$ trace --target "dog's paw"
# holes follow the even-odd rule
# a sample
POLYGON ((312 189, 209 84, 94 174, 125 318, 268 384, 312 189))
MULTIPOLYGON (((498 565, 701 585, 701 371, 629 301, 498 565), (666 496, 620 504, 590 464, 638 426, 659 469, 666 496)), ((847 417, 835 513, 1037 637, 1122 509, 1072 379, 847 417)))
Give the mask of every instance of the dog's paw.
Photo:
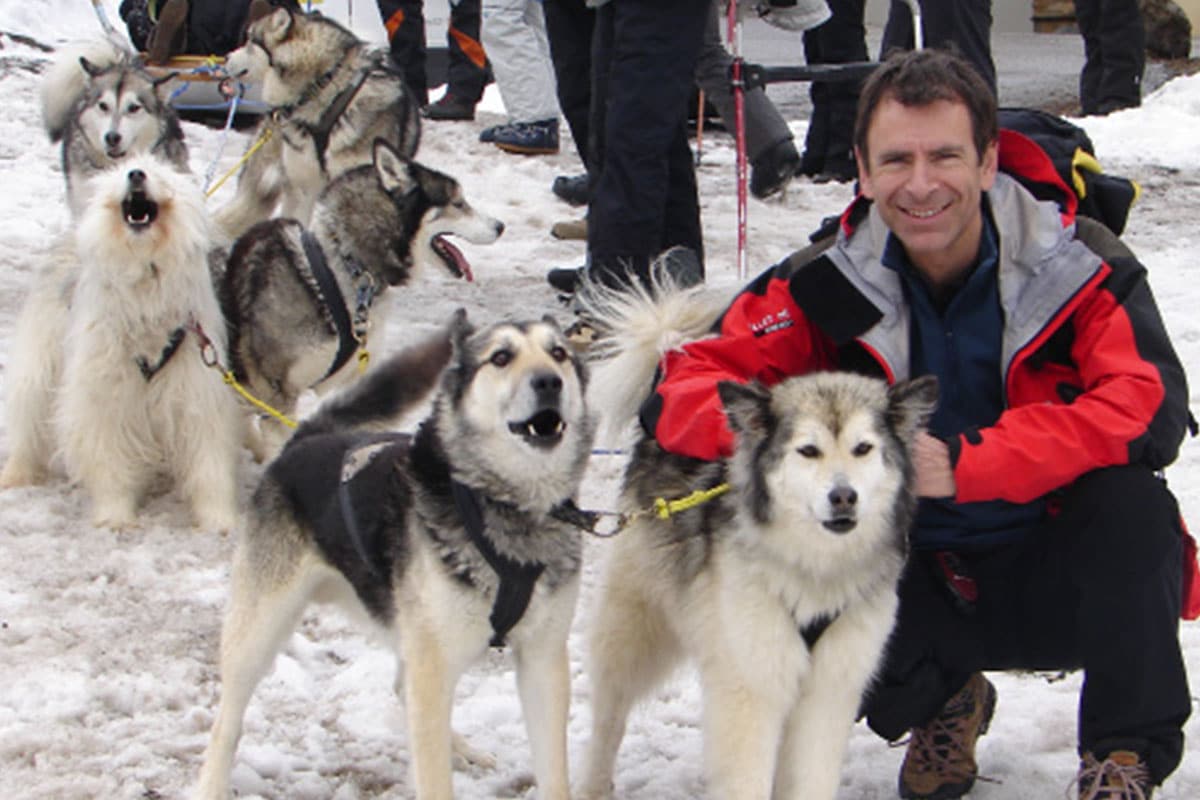
POLYGON ((217 509, 207 506, 193 508, 193 514, 196 526, 200 531, 217 533, 223 536, 231 533, 236 529, 238 522, 238 515, 236 511, 231 509, 217 509))
POLYGON ((497 764, 496 757, 491 753, 474 748, 460 733, 452 732, 452 751, 456 761, 471 767, 490 770, 495 768, 497 764))
POLYGON ((109 501, 101 502, 97 501, 94 506, 91 517, 92 526, 99 528, 105 528, 117 532, 130 530, 136 526, 137 520, 136 510, 132 503, 124 501, 109 501))
POLYGON ((20 463, 10 458, 5 464, 0 474, 0 489, 5 489, 37 485, 43 482, 46 476, 44 470, 24 463, 20 463))

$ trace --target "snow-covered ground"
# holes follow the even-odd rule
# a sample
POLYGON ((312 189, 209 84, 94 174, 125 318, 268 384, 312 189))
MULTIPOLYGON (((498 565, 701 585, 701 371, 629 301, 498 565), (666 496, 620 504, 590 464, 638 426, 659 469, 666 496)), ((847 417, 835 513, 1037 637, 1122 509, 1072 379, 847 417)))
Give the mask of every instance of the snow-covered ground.
MULTIPOLYGON (((0 493, 0 798, 184 798, 198 768, 219 687, 215 661, 231 541, 189 529, 187 509, 173 494, 151 499, 138 530, 119 535, 90 527, 82 491, 59 480, 45 486, 0 493)), ((286 799, 409 798, 407 741, 399 708, 391 697, 391 657, 333 613, 310 613, 260 687, 250 708, 233 780, 240 796, 286 799)), ((552 157, 512 157, 476 140, 479 129, 502 119, 502 105, 492 86, 475 122, 427 124, 419 158, 460 178, 469 200, 507 223, 506 233, 494 247, 464 246, 478 280, 470 285, 435 274, 409 290, 389 328, 391 342, 403 345, 441 325, 458 305, 480 320, 568 314, 543 281, 547 268, 582 263, 582 245, 549 237, 551 223, 575 214, 548 190, 555 175, 579 171, 573 149, 552 157)), ((1200 232, 1200 82, 1200 76, 1176 79, 1146 98, 1144 108, 1084 122, 1107 169, 1139 179, 1145 190, 1124 237, 1149 267, 1153 287, 1184 365, 1200 365, 1200 232)), ((0 35, 0 276, 0 364, 6 361, 16 314, 49 245, 67 223, 58 151, 41 131, 36 68, 50 55, 0 35)), ((1074 734, 1079 677, 995 674, 1001 698, 997 718, 979 747, 983 781, 971 795, 982 800, 1063 798, 1075 773, 1074 734)), ((698 692, 693 675, 685 671, 634 714, 618 762, 617 795, 632 800, 689 800, 703 795, 698 692)), ((496 755, 497 768, 457 771, 455 789, 462 798, 520 797, 530 761, 507 655, 497 652, 468 674, 459 686, 454 723, 473 745, 496 755)), ((748 263, 754 273, 804 244, 808 233, 849 200, 849 188, 796 182, 782 201, 750 202, 748 263)), ((710 283, 736 286, 734 156, 728 136, 706 132, 699 172, 710 283)), ((82 0, 0 4, 0 29, 52 44, 98 32, 91 6, 82 0)), ((839 798, 893 798, 901 753, 859 726, 854 731, 839 798)), ((571 649, 574 680, 569 742, 573 766, 577 766, 587 738, 589 689, 580 661, 595 566, 606 544, 593 540, 571 649)), ((231 168, 247 138, 188 123, 186 129, 197 179, 231 168)), ((1200 525, 1200 444, 1188 442, 1168 475, 1194 528, 1200 525)), ((582 506, 610 508, 620 467, 617 457, 597 456, 583 488, 582 506)), ((1189 743, 1189 755, 1158 796, 1168 800, 1200 798, 1200 760, 1189 743)), ((1186 660, 1200 682, 1200 625, 1182 626, 1186 660)), ((243 457, 243 496, 247 496, 261 469, 243 457)), ((357 3, 355 29, 374 19, 373 3, 357 3)), ((1189 742, 1200 741, 1200 719, 1188 724, 1189 742)), ((794 118, 792 128, 802 138, 806 121, 794 118)), ((7 457, 6 437, 0 432, 0 458, 7 457)), ((229 198, 224 186, 212 203, 229 198)), ((106 0, 114 21, 116 0, 106 0)))

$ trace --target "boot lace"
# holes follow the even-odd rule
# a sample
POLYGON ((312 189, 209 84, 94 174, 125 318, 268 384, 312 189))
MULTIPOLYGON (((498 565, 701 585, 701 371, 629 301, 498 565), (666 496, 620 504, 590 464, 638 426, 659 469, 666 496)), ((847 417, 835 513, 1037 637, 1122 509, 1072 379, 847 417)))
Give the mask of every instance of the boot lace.
POLYGON ((1134 755, 1121 753, 1121 757, 1114 758, 1114 753, 1100 762, 1089 753, 1085 755, 1077 780, 1079 787, 1079 800, 1149 800, 1152 793, 1149 773, 1146 764, 1134 755))

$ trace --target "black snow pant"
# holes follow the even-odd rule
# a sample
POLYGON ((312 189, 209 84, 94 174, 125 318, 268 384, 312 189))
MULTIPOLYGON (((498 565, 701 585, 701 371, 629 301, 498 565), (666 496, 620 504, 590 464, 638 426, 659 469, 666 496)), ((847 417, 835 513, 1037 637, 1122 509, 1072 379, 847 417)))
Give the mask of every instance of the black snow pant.
POLYGON ((1139 106, 1141 101, 1141 82, 1145 64, 1145 30, 1138 0, 1075 0, 1076 19, 1084 41, 1085 62, 1080 75, 1080 93, 1081 110, 1084 115, 1105 114, 1119 109, 1139 106))
POLYGON ((558 102, 576 145, 577 150, 586 168, 588 161, 589 122, 591 91, 591 45, 595 24, 595 10, 586 6, 586 0, 543 0, 547 33, 555 75, 558 102))
POLYGON ((627 269, 646 279, 650 260, 674 245, 689 247, 703 265, 703 250, 696 178, 687 132, 687 115, 701 39, 710 11, 709 3, 696 0, 612 0, 597 9, 592 64, 593 71, 591 145, 588 161, 592 192, 588 216, 589 267, 594 278, 620 283, 627 269))
MULTIPOLYGON (((810 176, 826 171, 839 172, 847 170, 854 173, 853 136, 856 111, 862 80, 829 82, 813 81, 810 87, 810 97, 813 109, 806 137, 801 172, 810 176)), ((824 24, 803 33, 803 41, 806 64, 836 64, 868 60, 864 19, 865 0, 828 0, 832 16, 824 24)))
MULTIPOLYGON (((481 0, 451 0, 450 5, 450 18, 447 30, 448 63, 447 92, 476 104, 481 99, 488 80, 488 66, 485 52, 480 40, 481 0)), ((422 106, 428 104, 428 89, 426 69, 426 45, 423 0, 377 0, 379 11, 387 32, 392 58, 402 72, 406 84, 422 106)))
MULTIPOLYGON (((991 54, 992 0, 919 0, 925 46, 953 50, 968 60, 985 79, 995 95, 997 91, 996 69, 991 54)), ((884 30, 881 48, 881 58, 894 49, 912 49, 915 45, 911 11, 906 3, 892 0, 884 30)))
POLYGON ((1062 492, 1058 511, 1022 541, 981 552, 958 551, 964 571, 976 581, 979 596, 970 611, 956 602, 931 553, 918 551, 911 556, 900 586, 900 609, 879 680, 863 706, 871 729, 891 741, 929 722, 975 671, 1029 669, 1042 670, 1083 669, 1084 678, 1078 713, 1078 747, 1102 759, 1114 750, 1129 749, 1143 754, 1155 783, 1160 783, 1180 763, 1183 747, 1183 726, 1190 713, 1191 701, 1178 632, 1182 588, 1181 525, 1177 502, 1162 480, 1143 467, 1113 467, 1089 473, 1062 492))

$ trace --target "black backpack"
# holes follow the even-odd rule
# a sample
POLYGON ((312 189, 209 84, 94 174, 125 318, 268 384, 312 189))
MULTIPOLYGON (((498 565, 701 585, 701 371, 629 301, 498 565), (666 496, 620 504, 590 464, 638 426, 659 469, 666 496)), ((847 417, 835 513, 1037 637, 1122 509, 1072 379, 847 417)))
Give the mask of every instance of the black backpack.
MULTIPOLYGON (((1096 158, 1093 143, 1083 129, 1062 118, 1040 110, 1024 108, 1001 108, 998 114, 998 123, 1002 131, 1015 131, 1036 143, 1049 157, 1061 181, 1073 192, 1078 202, 1076 213, 1097 220, 1118 235, 1123 232, 1130 209, 1140 193, 1140 186, 1128 179, 1104 173, 1096 158)), ((1061 201, 1061 190, 1023 174, 1009 172, 1039 199, 1061 201)))

